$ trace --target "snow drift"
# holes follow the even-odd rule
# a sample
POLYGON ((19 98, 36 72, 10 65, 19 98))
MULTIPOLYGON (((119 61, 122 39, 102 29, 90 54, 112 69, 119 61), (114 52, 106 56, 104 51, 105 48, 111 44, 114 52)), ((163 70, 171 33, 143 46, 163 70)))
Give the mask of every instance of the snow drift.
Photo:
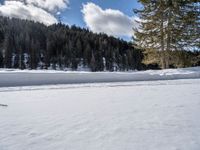
POLYGON ((189 79, 200 78, 200 67, 196 67, 192 68, 178 69, 156 70, 141 71, 129 72, 75 72, 54 71, 42 70, 22 70, 24 71, 18 70, 0 70, 0 87, 8 87, 20 86, 43 85, 64 84, 85 83, 89 83, 112 82, 116 82, 139 81, 145 81, 164 80, 185 79, 189 79))

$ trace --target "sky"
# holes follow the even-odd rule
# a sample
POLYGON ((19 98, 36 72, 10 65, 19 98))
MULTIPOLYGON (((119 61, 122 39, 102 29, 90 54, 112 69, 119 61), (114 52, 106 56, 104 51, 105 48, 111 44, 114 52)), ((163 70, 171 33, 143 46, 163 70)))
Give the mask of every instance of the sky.
POLYGON ((56 23, 60 20, 64 23, 70 25, 74 25, 90 29, 92 31, 98 33, 103 32, 109 35, 122 38, 126 40, 129 40, 133 34, 132 28, 138 24, 134 21, 136 17, 132 15, 134 15, 132 10, 135 8, 139 8, 142 6, 135 0, 76 0, 0 0, 0 15, 5 16, 18 18, 32 20, 40 22, 46 25, 50 25, 56 23))

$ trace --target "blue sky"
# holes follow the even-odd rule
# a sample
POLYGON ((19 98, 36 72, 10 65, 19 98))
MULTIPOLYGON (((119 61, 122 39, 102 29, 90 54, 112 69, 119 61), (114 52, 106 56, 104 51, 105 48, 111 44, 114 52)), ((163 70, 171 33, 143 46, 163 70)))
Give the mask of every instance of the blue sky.
POLYGON ((90 1, 86 0, 71 0, 70 2, 69 9, 67 9, 62 13, 61 17, 63 22, 69 23, 71 25, 75 24, 79 26, 84 27, 86 26, 84 20, 83 21, 83 16, 80 10, 82 9, 82 4, 86 4, 86 3, 90 2, 94 3, 104 9, 108 9, 109 8, 119 10, 123 12, 124 13, 129 16, 133 16, 133 11, 132 13, 133 8, 137 8, 141 7, 137 0, 94 0, 90 1))
POLYGON ((89 0, 91 1, 85 0, 0 0, 1 4, 0 5, 0 15, 9 17, 13 17, 23 19, 31 20, 43 23, 46 25, 50 25, 58 22, 58 18, 61 18, 62 22, 70 25, 74 25, 87 28, 96 33, 102 32, 116 37, 121 37, 127 40, 131 39, 133 32, 132 28, 138 24, 135 21, 136 17, 132 15, 133 13, 132 9, 142 7, 136 0, 89 0), (58 12, 60 15, 60 17, 57 16, 58 12))

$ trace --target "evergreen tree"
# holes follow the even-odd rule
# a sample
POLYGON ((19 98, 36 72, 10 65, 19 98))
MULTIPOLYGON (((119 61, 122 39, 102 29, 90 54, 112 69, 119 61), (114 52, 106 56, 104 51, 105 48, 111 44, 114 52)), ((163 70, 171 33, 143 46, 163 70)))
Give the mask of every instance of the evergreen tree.
POLYGON ((3 68, 3 55, 1 51, 0 52, 0 68, 3 68))
POLYGON ((169 51, 174 50, 182 50, 191 48, 195 48, 199 40, 199 2, 188 0, 183 0, 185 1, 179 0, 175 1, 171 0, 139 0, 143 6, 143 10, 135 10, 135 13, 139 15, 140 21, 139 21, 140 27, 135 29, 135 42, 140 48, 145 49, 155 49, 161 52, 161 56, 162 68, 169 68, 169 51))
POLYGON ((13 53, 12 49, 13 43, 11 42, 13 42, 12 38, 10 34, 8 34, 5 36, 4 45, 4 64, 5 68, 12 68, 12 59, 13 53))

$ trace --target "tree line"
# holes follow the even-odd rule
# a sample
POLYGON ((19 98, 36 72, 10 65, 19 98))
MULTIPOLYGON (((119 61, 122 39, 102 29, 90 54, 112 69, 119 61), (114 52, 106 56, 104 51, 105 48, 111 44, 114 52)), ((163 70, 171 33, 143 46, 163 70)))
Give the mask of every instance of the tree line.
POLYGON ((122 71, 127 70, 142 69, 142 62, 143 56, 142 51, 133 47, 131 43, 102 33, 98 34, 92 32, 87 29, 82 28, 74 26, 68 27, 70 26, 60 23, 54 24, 48 27, 40 23, 35 22, 26 20, 12 19, 4 17, 0 17, 0 68, 38 69, 62 69, 60 70, 69 69, 75 70, 84 69, 88 69, 92 71, 122 71))
MULTIPOLYGON (((144 43, 137 44, 132 42, 128 42, 102 33, 98 34, 92 32, 87 29, 74 26, 69 27, 69 26, 61 23, 55 24, 48 27, 40 23, 26 20, 15 19, 13 18, 0 17, 0 68, 34 69, 48 69, 71 70, 80 70, 103 71, 124 71, 131 70, 158 69, 163 68, 163 60, 165 60, 165 67, 175 68, 182 67, 200 66, 200 51, 193 50, 189 51, 186 47, 185 49, 179 48, 162 51, 152 46, 152 47, 147 44, 144 47, 144 43), (167 59, 162 57, 167 55, 167 59)), ((139 32, 135 32, 138 42, 141 36, 141 42, 144 42, 143 36, 150 39, 153 38, 158 38, 154 35, 142 36, 139 32)), ((198 30, 197 32, 195 40, 199 40, 198 30)), ((198 47, 198 41, 195 47, 198 47)), ((157 44, 155 40, 153 44, 157 44)), ((194 43, 192 43, 194 48, 194 43)))

